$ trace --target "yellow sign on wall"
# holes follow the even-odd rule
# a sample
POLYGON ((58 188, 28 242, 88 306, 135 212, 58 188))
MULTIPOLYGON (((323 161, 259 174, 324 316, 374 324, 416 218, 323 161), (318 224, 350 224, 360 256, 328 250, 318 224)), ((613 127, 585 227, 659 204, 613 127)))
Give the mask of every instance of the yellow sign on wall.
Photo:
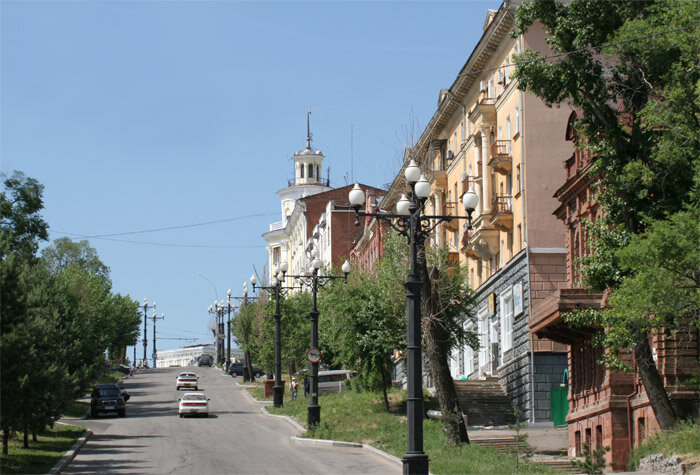
POLYGON ((488 311, 491 316, 495 313, 495 293, 491 292, 488 296, 488 311))

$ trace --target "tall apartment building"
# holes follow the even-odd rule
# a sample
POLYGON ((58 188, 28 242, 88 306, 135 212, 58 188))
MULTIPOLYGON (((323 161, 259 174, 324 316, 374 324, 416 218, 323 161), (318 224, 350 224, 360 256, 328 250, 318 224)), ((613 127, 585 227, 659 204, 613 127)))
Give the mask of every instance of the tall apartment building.
MULTIPOLYGON (((351 185, 339 188, 332 188, 328 179, 322 179, 321 168, 324 156, 319 150, 312 150, 308 120, 307 116, 307 147, 293 155, 295 178, 288 183, 288 187, 276 192, 281 200, 282 220, 271 224, 269 231, 262 236, 267 242, 269 278, 273 277, 273 270, 283 262, 287 262, 289 275, 303 275, 310 267, 309 253, 312 246, 319 250, 319 257, 324 268, 340 268, 349 254, 352 242, 357 233, 354 224, 354 215, 349 209, 348 195, 351 185)), ((361 185, 366 193, 375 196, 385 192, 372 187, 361 185)))
POLYGON ((307 128, 306 147, 293 155, 294 169, 294 179, 289 181, 287 187, 276 192, 281 200, 281 221, 270 224, 269 231, 262 236, 267 242, 269 279, 271 280, 274 269, 283 261, 288 263, 290 273, 296 274, 303 271, 305 265, 304 252, 307 242, 307 222, 302 210, 298 205, 300 199, 330 190, 328 178, 322 179, 322 162, 325 157, 320 150, 314 151, 311 147, 311 137, 309 119, 307 114, 307 128))
MULTIPOLYGON (((432 190, 426 205, 426 215, 466 216, 459 198, 469 189, 475 190, 481 200, 473 215, 473 230, 467 230, 466 219, 455 220, 438 225, 430 239, 430 245, 448 245, 452 260, 458 260, 467 266, 469 286, 475 291, 477 323, 469 328, 479 333, 480 349, 460 348, 454 352, 451 364, 453 377, 474 379, 496 376, 514 403, 531 422, 550 420, 550 388, 558 385, 567 366, 566 346, 531 334, 527 327, 533 305, 564 284, 566 279, 564 231, 550 211, 555 208, 554 192, 564 178, 560 158, 570 154, 572 147, 564 138, 570 108, 551 109, 535 96, 520 92, 513 77, 513 56, 527 48, 547 51, 544 31, 536 26, 514 39, 509 34, 514 24, 515 2, 506 1, 499 9, 488 11, 481 38, 450 87, 439 91, 437 109, 418 141, 410 152, 410 157, 417 161, 431 183, 432 190)), ((384 208, 396 202, 407 186, 400 174, 387 192, 384 208)))

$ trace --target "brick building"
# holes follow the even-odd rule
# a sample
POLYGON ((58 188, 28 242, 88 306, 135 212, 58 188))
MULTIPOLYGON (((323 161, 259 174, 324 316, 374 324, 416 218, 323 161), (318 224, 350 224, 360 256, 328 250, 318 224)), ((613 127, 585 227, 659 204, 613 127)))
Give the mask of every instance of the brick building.
MULTIPOLYGON (((574 328, 567 325, 561 316, 576 309, 605 307, 605 294, 593 293, 582 287, 577 262, 589 250, 582 225, 584 220, 592 222, 599 218, 599 210, 593 198, 592 186, 596 179, 589 174, 593 164, 591 157, 578 149, 565 161, 566 181, 554 194, 560 203, 554 214, 563 221, 566 232, 566 285, 535 305, 529 326, 532 334, 568 345, 568 363, 570 378, 568 397, 569 411, 567 417, 569 454, 573 456, 581 453, 582 442, 587 442, 593 449, 608 446, 612 449, 606 455, 606 461, 618 469, 625 469, 630 451, 649 435, 660 430, 640 378, 636 372, 628 373, 609 371, 598 363, 604 350, 591 344, 591 338, 598 328, 574 328)), ((679 383, 700 371, 698 360, 698 328, 683 331, 675 337, 654 334, 651 338, 657 366, 677 414, 698 414, 698 391, 683 388, 679 383)), ((566 133, 566 140, 576 142, 575 127, 576 113, 571 113, 566 133)), ((634 355, 628 354, 626 358, 634 367, 634 355)))

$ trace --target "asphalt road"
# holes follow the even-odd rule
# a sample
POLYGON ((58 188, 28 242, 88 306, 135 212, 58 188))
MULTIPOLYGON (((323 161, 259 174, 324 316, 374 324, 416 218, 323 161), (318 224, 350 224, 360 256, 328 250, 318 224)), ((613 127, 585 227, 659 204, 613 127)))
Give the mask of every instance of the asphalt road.
POLYGON ((232 378, 224 375, 217 368, 179 368, 153 369, 139 373, 133 378, 125 380, 125 388, 131 394, 125 418, 105 414, 82 421, 94 434, 62 473, 134 473, 155 474, 178 473, 213 474, 344 474, 348 473, 377 474, 401 473, 401 466, 364 449, 343 447, 298 445, 291 442, 291 437, 298 434, 296 429, 284 419, 262 413, 258 404, 253 402, 243 393, 244 389, 235 384, 232 378), (179 418, 177 411, 178 398, 185 392, 175 390, 176 375, 183 370, 193 370, 200 378, 200 387, 210 399, 210 416, 206 418, 179 418))

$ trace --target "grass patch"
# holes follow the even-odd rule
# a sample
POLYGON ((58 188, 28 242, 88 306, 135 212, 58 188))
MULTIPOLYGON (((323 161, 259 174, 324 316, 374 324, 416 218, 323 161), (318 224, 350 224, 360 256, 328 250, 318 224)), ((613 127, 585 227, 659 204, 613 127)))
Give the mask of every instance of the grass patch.
POLYGON ((53 429, 48 428, 44 434, 39 434, 35 443, 29 437, 29 448, 23 448, 23 434, 9 438, 9 455, 0 455, 1 470, 3 474, 46 474, 72 446, 85 430, 85 426, 61 425, 56 424, 53 429))
POLYGON ((91 403, 87 402, 74 401, 64 412, 63 417, 68 418, 83 418, 89 409, 91 403))
MULTIPOLYGON (((393 390, 389 393, 391 412, 385 412, 381 394, 348 392, 325 394, 318 399, 321 409, 321 424, 302 436, 306 437, 366 443, 401 458, 406 450, 407 444, 405 406, 405 391, 393 390)), ((445 437, 442 421, 424 420, 424 450, 430 459, 430 472, 437 474, 460 473, 559 473, 543 465, 520 462, 517 466, 515 457, 484 447, 472 444, 457 447, 449 445, 445 437)), ((286 414, 306 425, 308 399, 301 397, 294 401, 286 399, 283 408, 268 407, 269 412, 275 414, 286 414)))
POLYGON ((700 462, 700 422, 692 422, 687 420, 679 422, 677 426, 671 430, 658 433, 646 439, 638 448, 634 449, 628 463, 628 469, 633 470, 638 467, 640 459, 652 454, 663 453, 667 456, 681 456, 686 462, 700 462))

